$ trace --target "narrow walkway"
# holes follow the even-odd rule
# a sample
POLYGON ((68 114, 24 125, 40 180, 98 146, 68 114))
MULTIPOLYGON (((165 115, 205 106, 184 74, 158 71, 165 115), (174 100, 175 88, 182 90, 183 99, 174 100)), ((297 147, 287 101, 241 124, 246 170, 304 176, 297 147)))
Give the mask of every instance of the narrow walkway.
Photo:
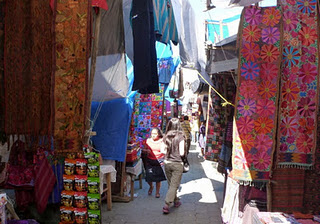
POLYGON ((172 224, 188 223, 203 224, 221 224, 220 211, 222 206, 223 192, 223 185, 224 177, 215 170, 216 163, 198 158, 200 150, 194 145, 191 145, 189 156, 190 167, 190 171, 183 175, 182 181, 178 195, 181 199, 182 205, 178 208, 171 208, 170 214, 166 215, 162 214, 162 208, 164 204, 164 200, 167 189, 167 184, 164 180, 161 187, 161 198, 155 198, 155 188, 152 196, 147 195, 148 185, 143 179, 143 188, 139 190, 139 182, 135 181, 135 193, 137 196, 134 200, 128 203, 113 203, 112 207, 112 211, 107 211, 106 202, 103 203, 102 214, 102 224, 135 224, 139 223, 144 224, 161 224, 165 223, 172 224))

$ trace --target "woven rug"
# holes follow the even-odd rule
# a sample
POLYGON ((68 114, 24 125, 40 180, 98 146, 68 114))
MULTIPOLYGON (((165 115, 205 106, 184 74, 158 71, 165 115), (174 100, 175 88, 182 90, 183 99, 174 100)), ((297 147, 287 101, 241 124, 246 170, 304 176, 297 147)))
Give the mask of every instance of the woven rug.
POLYGON ((233 169, 231 175, 241 183, 259 182, 268 180, 272 164, 272 157, 275 145, 277 110, 279 78, 280 65, 281 61, 281 10, 277 7, 260 8, 252 6, 244 8, 240 25, 242 34, 242 40, 240 46, 240 66, 238 78, 238 86, 236 102, 235 121, 233 128, 233 148, 232 165, 233 169))
POLYGON ((283 28, 284 32, 283 51, 283 63, 281 81, 281 94, 279 106, 279 110, 277 160, 277 167, 295 167, 305 169, 310 169, 313 165, 316 142, 316 136, 317 126, 316 117, 318 105, 317 99, 318 91, 318 75, 319 70, 318 65, 318 23, 317 0, 296 1, 282 0, 283 11, 283 19, 284 23, 283 28))
POLYGON ((304 191, 305 183, 304 181, 306 176, 305 174, 305 170, 294 168, 284 168, 282 169, 277 169, 273 171, 272 180, 272 211, 277 212, 286 212, 284 213, 301 212, 303 209, 304 191))
POLYGON ((56 1, 56 11, 57 11, 55 23, 56 43, 56 63, 54 97, 55 109, 54 107, 55 118, 54 128, 55 148, 58 153, 67 152, 74 152, 82 149, 82 138, 84 133, 87 102, 86 98, 88 70, 89 42, 90 32, 89 34, 90 25, 91 1, 83 0, 77 1, 56 1))
POLYGON ((51 109, 51 83, 53 67, 52 68, 53 38, 52 28, 53 16, 49 3, 47 1, 27 0, 23 1, 17 0, 10 0, 6 2, 5 23, 5 44, 4 53, 6 57, 4 59, 5 97, 6 101, 5 110, 5 128, 7 134, 24 134, 47 135, 50 133, 51 109))

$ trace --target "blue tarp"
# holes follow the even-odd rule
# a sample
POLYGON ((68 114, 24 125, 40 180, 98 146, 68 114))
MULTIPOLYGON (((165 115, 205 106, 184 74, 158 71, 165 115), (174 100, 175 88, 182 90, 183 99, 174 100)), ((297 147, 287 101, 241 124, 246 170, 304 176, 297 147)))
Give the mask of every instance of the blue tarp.
POLYGON ((97 135, 92 137, 92 141, 95 147, 101 154, 103 159, 108 159, 120 161, 124 161, 127 147, 128 133, 129 128, 131 119, 132 111, 133 104, 130 98, 120 98, 109 101, 103 102, 92 102, 91 117, 92 121, 98 109, 99 115, 95 121, 93 128, 93 131, 97 131, 97 135))
MULTIPOLYGON (((133 108, 133 102, 136 92, 137 91, 132 91, 134 92, 129 92, 127 97, 104 102, 92 102, 91 109, 91 120, 94 121, 93 131, 97 131, 97 135, 92 137, 92 141, 95 147, 101 154, 103 159, 108 159, 120 161, 124 161, 127 147, 128 130, 130 125, 132 112, 133 108), (97 113, 98 113, 95 122, 94 119, 97 113)), ((127 64, 127 76, 129 80, 130 86, 130 90, 133 83, 133 66, 130 59, 128 57, 126 58, 127 64)))
POLYGON ((230 36, 229 33, 228 23, 235 21, 240 19, 240 14, 238 15, 236 15, 230 18, 224 19, 222 21, 216 20, 207 20, 208 24, 207 23, 208 39, 209 40, 213 43, 217 42, 222 40, 222 39, 218 40, 216 40, 216 37, 221 37, 223 36, 223 38, 224 39, 230 36), (220 27, 220 22, 222 25, 223 23, 222 28, 223 35, 221 33, 220 27))

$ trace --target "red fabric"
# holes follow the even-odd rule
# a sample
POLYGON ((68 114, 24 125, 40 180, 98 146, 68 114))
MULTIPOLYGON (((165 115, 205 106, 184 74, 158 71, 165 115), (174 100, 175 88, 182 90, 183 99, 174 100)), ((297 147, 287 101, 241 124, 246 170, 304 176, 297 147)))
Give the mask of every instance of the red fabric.
POLYGON ((56 178, 52 169, 47 159, 46 158, 42 160, 40 165, 38 169, 37 169, 35 181, 35 190, 34 188, 35 194, 35 200, 37 204, 37 208, 39 213, 40 213, 44 212, 45 208, 46 208, 49 196, 51 193, 53 189, 54 185, 56 181, 56 178))
POLYGON ((105 10, 108 10, 108 6, 106 2, 106 0, 92 0, 92 6, 97 7, 99 7, 105 10))
POLYGON ((155 141, 150 138, 148 138, 145 144, 147 148, 151 150, 152 151, 148 153, 148 158, 154 160, 161 158, 165 155, 160 152, 161 151, 162 139, 155 141))
POLYGON ((53 11, 54 9, 54 4, 55 0, 50 0, 50 6, 53 11))

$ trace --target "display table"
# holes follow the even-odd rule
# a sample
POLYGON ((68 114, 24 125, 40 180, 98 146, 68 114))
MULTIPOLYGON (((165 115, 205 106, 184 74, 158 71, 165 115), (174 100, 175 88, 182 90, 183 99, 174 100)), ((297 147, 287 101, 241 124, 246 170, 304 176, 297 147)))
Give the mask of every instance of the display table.
POLYGON ((111 187, 111 182, 116 182, 116 172, 117 172, 113 166, 111 165, 100 165, 100 175, 101 179, 100 184, 100 190, 101 194, 106 192, 107 196, 106 198, 107 200, 107 209, 109 212, 112 208, 112 197, 111 192, 112 194, 111 187), (105 183, 107 187, 104 190, 104 185, 105 183))
POLYGON ((141 190, 142 188, 142 165, 143 167, 142 159, 138 159, 140 160, 134 165, 136 166, 130 167, 126 167, 126 173, 130 175, 131 181, 131 193, 130 191, 131 197, 131 201, 133 200, 134 196, 134 182, 136 177, 139 177, 139 186, 141 190))

